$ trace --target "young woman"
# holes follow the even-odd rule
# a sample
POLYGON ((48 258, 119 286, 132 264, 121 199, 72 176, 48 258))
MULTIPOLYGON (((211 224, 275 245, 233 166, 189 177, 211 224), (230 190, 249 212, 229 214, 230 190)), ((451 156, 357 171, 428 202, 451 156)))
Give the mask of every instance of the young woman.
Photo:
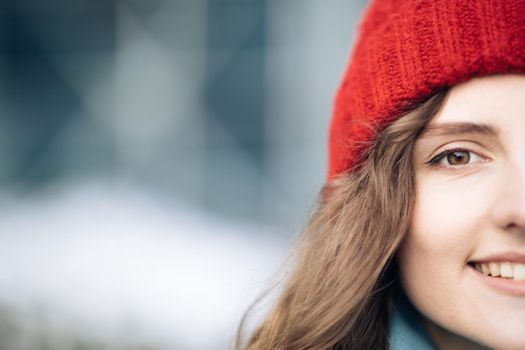
POLYGON ((275 305, 261 325, 245 344, 239 336, 237 347, 251 349, 493 349, 516 350, 525 348, 525 0, 378 0, 372 2, 360 27, 360 35, 336 99, 330 135, 329 175, 318 206, 293 253, 292 266, 275 305))

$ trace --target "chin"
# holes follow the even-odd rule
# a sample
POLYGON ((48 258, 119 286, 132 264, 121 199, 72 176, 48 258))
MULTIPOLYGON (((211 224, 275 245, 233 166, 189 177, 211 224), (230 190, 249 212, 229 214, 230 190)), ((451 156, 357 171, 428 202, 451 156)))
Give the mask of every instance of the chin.
POLYGON ((485 330, 482 337, 475 337, 476 342, 487 347, 491 349, 504 350, 525 350, 525 324, 521 323, 519 327, 514 327, 509 323, 507 324, 511 327, 508 327, 504 330, 499 329, 495 328, 491 331, 485 330))
POLYGON ((525 349, 525 339, 521 338, 523 339, 491 339, 489 343, 488 341, 485 345, 492 349, 505 350, 521 350, 525 349))

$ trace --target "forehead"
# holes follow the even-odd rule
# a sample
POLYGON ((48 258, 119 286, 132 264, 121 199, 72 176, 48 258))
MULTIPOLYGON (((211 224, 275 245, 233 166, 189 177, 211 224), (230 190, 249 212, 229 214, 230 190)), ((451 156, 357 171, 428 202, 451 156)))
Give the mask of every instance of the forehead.
POLYGON ((431 123, 466 122, 482 123, 492 125, 502 130, 512 127, 522 126, 521 131, 525 130, 525 75, 521 74, 506 74, 502 75, 496 75, 479 78, 475 78, 451 88, 448 96, 443 106, 431 123))

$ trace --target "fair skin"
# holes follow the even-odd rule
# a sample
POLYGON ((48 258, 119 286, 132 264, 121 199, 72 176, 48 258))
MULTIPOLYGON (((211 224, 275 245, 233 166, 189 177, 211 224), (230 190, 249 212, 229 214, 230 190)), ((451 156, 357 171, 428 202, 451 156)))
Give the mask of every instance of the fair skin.
POLYGON ((403 288, 411 301, 424 317, 427 331, 439 349, 490 349, 512 350, 525 349, 525 274, 525 207, 525 75, 505 74, 472 79, 452 88, 442 108, 416 142, 413 156, 417 193, 412 226, 397 255, 403 288))

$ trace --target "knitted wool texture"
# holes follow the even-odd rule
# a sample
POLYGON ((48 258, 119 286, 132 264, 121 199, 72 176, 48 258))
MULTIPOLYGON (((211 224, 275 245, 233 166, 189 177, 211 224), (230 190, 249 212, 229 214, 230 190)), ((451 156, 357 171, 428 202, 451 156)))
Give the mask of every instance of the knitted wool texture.
POLYGON ((358 39, 342 82, 336 96, 329 138, 329 162, 328 181, 342 173, 358 167, 364 159, 366 150, 385 127, 445 87, 449 87, 474 77, 507 72, 525 73, 525 0, 376 0, 371 3, 360 26, 358 39))

